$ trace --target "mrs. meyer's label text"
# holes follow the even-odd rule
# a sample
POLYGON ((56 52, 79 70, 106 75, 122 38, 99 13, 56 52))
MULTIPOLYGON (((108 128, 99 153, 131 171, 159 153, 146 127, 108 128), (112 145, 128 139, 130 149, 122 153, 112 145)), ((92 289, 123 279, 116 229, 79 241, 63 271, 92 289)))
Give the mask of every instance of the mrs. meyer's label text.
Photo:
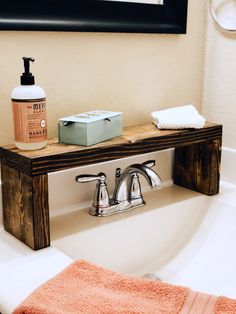
POLYGON ((13 99, 12 102, 13 114, 15 129, 15 141, 23 143, 33 143, 42 141, 47 140, 47 130, 46 103, 46 99, 45 98, 38 100, 17 100, 13 99))

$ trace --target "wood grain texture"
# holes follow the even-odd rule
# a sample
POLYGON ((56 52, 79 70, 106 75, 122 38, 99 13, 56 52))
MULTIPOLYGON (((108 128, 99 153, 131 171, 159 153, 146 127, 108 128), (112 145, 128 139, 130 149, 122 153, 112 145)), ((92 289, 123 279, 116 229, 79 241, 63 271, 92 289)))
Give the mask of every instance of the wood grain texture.
POLYGON ((214 195, 219 193, 220 170, 221 150, 221 139, 214 139, 206 142, 180 147, 175 149, 174 168, 174 183, 181 186, 200 192, 207 195, 214 195))
POLYGON ((13 169, 2 162, 1 165, 2 189, 3 210, 4 224, 5 230, 35 250, 41 249, 50 245, 49 217, 48 194, 48 180, 47 175, 43 175, 34 177, 31 177, 13 169))
POLYGON ((152 124, 143 125, 128 127, 124 128, 123 135, 114 139, 87 147, 83 146, 60 144, 55 140, 51 140, 47 147, 40 150, 27 152, 19 150, 12 146, 0 148, 0 155, 2 160, 9 166, 26 174, 31 176, 45 174, 74 167, 82 166, 126 157, 175 147, 179 147, 209 140, 221 138, 222 134, 222 126, 208 122, 205 127, 201 129, 169 130, 159 130, 152 124))

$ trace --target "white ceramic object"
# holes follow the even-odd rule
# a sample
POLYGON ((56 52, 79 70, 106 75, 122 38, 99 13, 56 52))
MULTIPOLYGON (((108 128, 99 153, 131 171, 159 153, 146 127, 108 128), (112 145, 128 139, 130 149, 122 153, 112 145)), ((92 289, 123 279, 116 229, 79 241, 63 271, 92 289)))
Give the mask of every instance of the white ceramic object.
POLYGON ((160 189, 145 193, 146 205, 126 213, 101 218, 88 215, 89 208, 83 209, 71 213, 51 218, 51 233, 52 245, 60 250, 73 259, 85 259, 112 269, 134 275, 142 276, 146 273, 155 271, 160 267, 164 265, 172 258, 189 242, 204 218, 209 206, 209 198, 198 193, 175 186, 160 189))
POLYGON ((236 187, 229 184, 222 184, 221 192, 218 196, 210 198, 207 211, 205 216, 198 228, 193 237, 183 249, 179 251, 176 257, 156 272, 156 275, 171 283, 180 285, 189 286, 194 290, 201 291, 217 295, 224 295, 236 299, 236 252, 234 248, 236 240, 236 187))
POLYGON ((173 186, 144 194, 147 202, 145 207, 136 209, 131 212, 104 218, 88 216, 88 208, 66 215, 54 217, 51 221, 52 245, 60 250, 73 259, 84 259, 111 269, 133 275, 142 276, 148 273, 154 273, 163 280, 172 283, 191 287, 196 290, 219 295, 225 294, 236 299, 236 252, 233 248, 236 241, 236 187, 230 184, 223 184, 221 193, 214 197, 208 197, 180 187, 173 186))

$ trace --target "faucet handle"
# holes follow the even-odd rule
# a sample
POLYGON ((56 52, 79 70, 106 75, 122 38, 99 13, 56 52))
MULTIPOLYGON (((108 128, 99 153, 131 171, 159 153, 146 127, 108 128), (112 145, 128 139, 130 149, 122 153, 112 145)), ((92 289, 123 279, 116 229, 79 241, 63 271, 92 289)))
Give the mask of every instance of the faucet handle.
POLYGON ((155 160, 148 160, 144 162, 143 161, 143 165, 147 166, 147 167, 151 168, 155 166, 156 162, 155 160))
POLYGON ((139 177, 137 173, 132 173, 131 176, 130 189, 129 193, 128 198, 132 205, 136 207, 137 206, 141 206, 145 204, 141 191, 141 185, 139 179, 139 177))
POLYGON ((90 211, 90 214, 94 216, 103 216, 104 210, 106 210, 110 205, 110 201, 106 182, 106 177, 105 173, 101 172, 102 173, 98 173, 98 175, 85 174, 76 176, 75 180, 79 183, 85 183, 94 181, 98 181, 94 195, 94 197, 92 207, 90 211))
POLYGON ((99 182, 104 183, 106 179, 106 174, 101 172, 102 173, 98 173, 98 175, 85 174, 76 176, 75 180, 80 183, 85 183, 95 181, 101 181, 99 182))

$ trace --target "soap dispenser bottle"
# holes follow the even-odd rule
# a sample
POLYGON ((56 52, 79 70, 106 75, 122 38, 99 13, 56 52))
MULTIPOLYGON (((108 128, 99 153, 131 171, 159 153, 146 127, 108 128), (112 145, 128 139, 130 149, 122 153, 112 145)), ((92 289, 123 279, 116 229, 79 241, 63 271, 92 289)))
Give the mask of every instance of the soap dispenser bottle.
POLYGON ((35 85, 34 77, 30 71, 30 62, 34 62, 34 59, 26 57, 23 57, 24 67, 24 71, 20 79, 21 85, 17 87, 13 90, 11 94, 13 115, 14 126, 15 142, 16 147, 22 150, 34 150, 44 148, 47 144, 47 128, 46 105, 46 95, 44 90, 40 87, 35 85))

